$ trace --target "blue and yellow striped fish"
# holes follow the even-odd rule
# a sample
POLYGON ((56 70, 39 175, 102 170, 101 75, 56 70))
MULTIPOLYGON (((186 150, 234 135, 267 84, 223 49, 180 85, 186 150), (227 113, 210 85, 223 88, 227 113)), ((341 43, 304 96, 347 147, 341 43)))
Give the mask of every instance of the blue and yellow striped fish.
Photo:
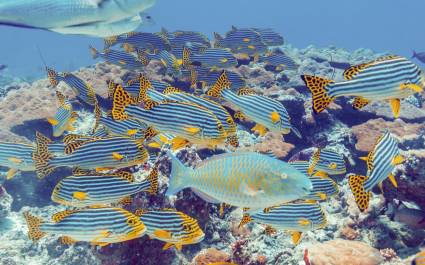
POLYGON ((225 71, 227 77, 230 83, 230 89, 236 91, 242 88, 246 87, 246 81, 239 73, 232 71, 228 70, 218 70, 199 67, 194 66, 190 71, 191 87, 196 89, 198 81, 202 84, 202 88, 208 87, 214 85, 221 74, 225 71))
POLYGON ((174 194, 185 188, 190 188, 203 199, 212 203, 218 203, 222 202, 239 207, 248 207, 254 209, 260 209, 302 198, 308 194, 312 188, 311 181, 303 174, 287 163, 271 157, 253 152, 237 152, 217 155, 204 161, 194 169, 186 167, 175 157, 169 153, 172 163, 172 167, 168 189, 165 195, 169 196, 174 194))
POLYGON ((172 48, 171 53, 177 58, 182 60, 183 50, 185 48, 189 49, 190 53, 193 54, 200 54, 204 53, 206 49, 210 48, 210 45, 207 45, 203 43, 193 42, 185 42, 185 43, 175 46, 172 48))
POLYGON ((234 118, 244 119, 247 118, 257 123, 251 130, 256 131, 262 136, 266 134, 267 130, 278 133, 287 134, 292 130, 297 136, 301 138, 301 135, 297 129, 291 125, 289 114, 283 105, 278 101, 265 96, 259 95, 249 89, 243 88, 239 90, 237 94, 229 89, 231 85, 227 77, 226 72, 223 72, 217 81, 207 92, 207 96, 218 97, 222 97, 227 101, 231 103, 239 109, 234 118))
POLYGON ((301 76, 305 83, 312 93, 313 109, 316 113, 320 113, 333 101, 338 97, 345 96, 355 96, 353 107, 355 109, 360 109, 365 106, 370 102, 376 100, 384 100, 389 101, 395 117, 399 117, 400 104, 400 100, 416 93, 422 92, 425 85, 425 78, 419 67, 412 62, 403 57, 391 55, 379 58, 369 62, 353 66, 344 71, 344 75, 345 81, 337 82, 320 77, 307 75, 301 76))
POLYGON ((197 43, 210 47, 210 42, 208 38, 203 34, 199 32, 191 31, 175 31, 174 33, 168 34, 163 32, 162 35, 168 35, 168 37, 167 37, 171 44, 172 48, 179 47, 183 47, 185 44, 190 43, 197 43))
POLYGON ((233 54, 229 51, 225 49, 219 48, 210 48, 206 49, 203 53, 199 54, 192 54, 188 48, 184 48, 183 53, 182 62, 184 67, 188 68, 192 65, 196 65, 208 68, 219 69, 228 68, 236 66, 238 62, 233 54))
MULTIPOLYGON (((227 135, 222 124, 212 112, 198 105, 185 102, 164 102, 158 103, 149 99, 144 101, 144 107, 136 106, 131 104, 137 103, 122 87, 121 85, 117 85, 114 91, 112 114, 113 118, 117 120, 124 120, 130 117, 141 120, 161 133, 168 133, 176 136, 173 140, 173 144, 180 146, 182 142, 189 142, 200 145, 215 146, 225 142, 227 135)), ((138 97, 140 99, 146 99, 146 95, 138 97)))
POLYGON ((270 28, 251 28, 255 31, 260 35, 262 42, 268 46, 280 46, 284 44, 284 39, 281 35, 270 28))
POLYGON ((35 165, 32 158, 32 154, 34 150, 34 146, 30 144, 19 143, 5 142, 0 142, 0 166, 9 168, 8 173, 7 171, 6 179, 12 179, 18 171, 35 171, 35 165))
POLYGON ((344 158, 341 154, 335 151, 328 148, 324 148, 322 149, 318 148, 311 157, 309 162, 310 166, 308 170, 309 175, 321 173, 325 173, 325 175, 338 175, 346 173, 346 166, 344 158))
POLYGON ((233 27, 231 31, 227 32, 224 37, 220 36, 218 33, 214 33, 215 40, 214 43, 214 47, 229 48, 233 50, 243 45, 251 45, 256 44, 262 42, 260 34, 254 30, 246 28, 242 29, 238 29, 233 27))
MULTIPOLYGON (((123 48, 127 52, 133 52, 140 49, 154 53, 158 51, 165 50, 171 51, 171 47, 169 41, 161 36, 157 34, 145 32, 132 32, 123 35, 125 36, 119 36, 114 44, 121 43, 123 48)), ((113 42, 114 39, 108 38, 105 42, 106 47, 108 48, 109 44, 113 42)))
POLYGON ((72 176, 63 178, 56 186, 53 191, 51 198, 54 202, 69 206, 78 207, 83 207, 95 205, 108 205, 112 203, 123 203, 128 204, 131 200, 130 196, 142 192, 148 192, 152 194, 156 194, 158 187, 158 172, 157 168, 153 168, 151 172, 147 178, 141 182, 135 182, 132 174, 125 171, 105 174, 101 173, 80 171, 74 171, 72 176))
POLYGON ((313 187, 309 194, 301 199, 303 200, 310 201, 321 201, 325 200, 330 197, 336 195, 339 191, 337 183, 330 178, 325 174, 309 175, 308 170, 311 164, 307 161, 296 161, 288 163, 298 170, 309 177, 309 178, 312 183, 313 187))
POLYGON ((260 62, 264 62, 266 66, 270 66, 274 67, 276 71, 291 70, 297 70, 299 66, 294 60, 281 51, 273 51, 275 52, 266 53, 264 56, 260 57, 259 63, 260 62))
POLYGON ((266 211, 260 211, 250 214, 245 214, 239 226, 241 226, 252 221, 256 223, 267 225, 267 232, 273 232, 274 229, 291 231, 293 243, 296 245, 300 241, 302 232, 310 231, 322 228, 327 225, 327 220, 324 212, 318 203, 310 203, 300 202, 298 203, 290 203, 284 204, 274 207, 272 207, 266 211))
POLYGON ((181 250, 183 245, 195 244, 201 242, 204 238, 205 234, 199 226, 198 221, 185 214, 174 209, 165 209, 161 210, 155 211, 138 210, 134 213, 139 216, 141 220, 147 228, 146 234, 151 238, 166 242, 163 248, 165 250, 174 246, 177 250, 181 250))
POLYGON ((144 66, 142 62, 136 57, 132 55, 122 51, 107 49, 100 52, 96 49, 95 48, 90 46, 90 50, 94 59, 100 57, 108 63, 112 64, 131 70, 138 69, 142 69, 144 66))
MULTIPOLYGON (((135 98, 139 97, 140 91, 140 77, 144 75, 139 75, 139 77, 131 79, 126 80, 124 89, 135 98)), ((149 80, 151 87, 160 92, 164 91, 166 87, 171 87, 171 84, 170 84, 166 82, 155 80, 149 80)), ((115 88, 116 84, 112 83, 111 82, 110 91, 110 98, 112 99, 113 92, 115 88)))
POLYGON ((92 138, 88 137, 79 139, 69 142, 65 148, 65 155, 59 156, 55 156, 49 152, 48 147, 49 142, 39 138, 36 139, 37 148, 33 155, 33 159, 35 163, 38 177, 42 178, 50 174, 57 167, 65 166, 66 167, 78 167, 82 169, 94 169, 98 170, 111 169, 117 169, 141 164, 148 160, 148 153, 143 144, 143 140, 136 140, 130 137, 116 136, 118 137, 98 138, 92 138))
POLYGON ((59 103, 59 107, 54 117, 46 119, 52 125, 53 129, 53 136, 58 137, 62 135, 66 131, 73 131, 74 129, 73 124, 78 117, 78 115, 73 109, 71 103, 67 100, 63 94, 56 90, 56 95, 58 99, 59 103))
POLYGON ((38 217, 32 215, 28 212, 23 213, 28 226, 28 235, 31 240, 37 241, 48 234, 52 234, 60 236, 61 242, 65 244, 70 244, 81 241, 93 243, 93 245, 104 246, 113 243, 122 242, 142 237, 146 231, 145 225, 140 221, 139 217, 121 208, 101 207, 90 207, 81 209, 71 210, 67 210, 53 214, 51 222, 47 222, 38 217))
POLYGON ((74 92, 79 99, 86 103, 90 105, 94 105, 97 100, 95 92, 93 88, 87 83, 78 77, 71 73, 63 73, 59 74, 52 69, 46 67, 48 78, 52 86, 56 87, 59 83, 61 81, 65 82, 74 92))
POLYGON ((405 158, 400 154, 400 150, 398 146, 398 141, 388 130, 378 139, 372 151, 365 157, 361 158, 366 160, 367 166, 368 167, 367 176, 356 175, 352 174, 349 177, 349 184, 360 210, 363 211, 368 208, 369 200, 371 195, 371 191, 377 184, 382 189, 382 183, 387 177, 396 188, 398 187, 395 177, 392 173, 395 166, 404 162, 405 158))

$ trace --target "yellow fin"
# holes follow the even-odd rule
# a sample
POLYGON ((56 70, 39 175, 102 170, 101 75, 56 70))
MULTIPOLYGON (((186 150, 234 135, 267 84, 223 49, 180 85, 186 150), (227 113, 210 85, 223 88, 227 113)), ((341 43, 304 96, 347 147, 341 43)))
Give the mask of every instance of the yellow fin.
POLYGON ((128 131, 127 129, 127 134, 128 136, 132 136, 136 134, 138 130, 136 129, 129 129, 128 131))
POLYGON ((182 249, 182 244, 175 244, 175 248, 179 251, 183 250, 182 249))
POLYGON ((400 89, 410 89, 418 93, 419 93, 423 92, 423 88, 416 84, 410 83, 408 84, 402 84, 400 85, 400 89))
POLYGON ((255 46, 253 45, 248 45, 247 47, 250 49, 255 49, 255 46))
POLYGON ((231 87, 231 83, 229 80, 225 71, 223 71, 223 72, 217 80, 215 84, 207 91, 207 95, 213 97, 220 97, 223 89, 227 89, 231 87))
POLYGON ((176 137, 171 140, 172 144, 172 150, 176 150, 185 146, 189 143, 186 139, 180 137, 176 137))
POLYGON ((112 155, 115 160, 121 160, 125 157, 124 156, 116 152, 112 152, 112 155))
POLYGON ((24 217, 28 226, 28 236, 30 240, 37 241, 47 234, 46 233, 42 231, 40 227, 43 222, 44 221, 40 218, 32 215, 28 212, 24 212, 24 217))
POLYGON ((80 210, 65 210, 54 214, 52 217, 52 221, 56 223, 60 222, 61 221, 68 216, 69 216, 74 213, 78 212, 80 210))
POLYGON ((50 124, 54 126, 58 125, 59 121, 53 118, 47 118, 47 120, 50 124))
POLYGON ((358 158, 364 161, 367 161, 368 159, 367 155, 366 157, 360 157, 358 158))
POLYGON ((118 60, 119 64, 124 65, 126 65, 128 63, 123 60, 119 60, 119 62, 118 60))
POLYGON ((184 130, 192 134, 195 134, 199 132, 200 130, 200 128, 196 127, 187 127, 189 128, 185 128, 184 130))
POLYGON ((329 176, 326 172, 322 171, 318 171, 314 173, 314 176, 317 177, 324 178, 328 178, 329 176))
POLYGON ((300 219, 298 222, 298 224, 302 226, 306 226, 310 224, 311 222, 309 220, 305 219, 300 219))
POLYGON ((320 77, 308 75, 302 75, 301 77, 312 94, 313 108, 313 109, 315 113, 319 113, 326 109, 331 103, 335 98, 328 95, 327 86, 335 81, 331 80, 330 80, 320 77))
POLYGON ((264 136, 266 134, 267 130, 268 129, 264 126, 260 124, 256 124, 251 130, 251 131, 256 132, 261 136, 264 136))
POLYGON ((392 174, 391 173, 388 177, 388 178, 394 187, 397 188, 398 186, 397 182, 394 175, 392 174))
POLYGON ((161 144, 160 144, 156 142, 152 142, 148 144, 148 147, 155 148, 161 148, 161 144))
POLYGON ((242 218, 238 226, 240 228, 246 224, 252 221, 252 219, 250 215, 245 213, 242 218))
POLYGON ((8 158, 9 161, 13 163, 19 164, 23 162, 23 160, 15 157, 12 157, 8 158))
POLYGON ((395 118, 398 118, 399 117, 400 107, 400 99, 391 99, 390 101, 390 105, 391 107, 395 118))
POLYGON ((392 159, 391 164, 394 166, 401 164, 405 161, 405 157, 404 157, 401 155, 397 155, 392 159))
POLYGON ((249 42, 251 40, 248 38, 243 38, 243 42, 249 42))
POLYGON ((10 168, 7 172, 6 179, 8 180, 12 179, 19 170, 18 169, 10 168))
POLYGON ((293 231, 295 232, 292 232, 292 240, 294 245, 298 245, 299 242, 301 238, 302 233, 297 231, 293 231))
POLYGON ((326 200, 327 199, 327 195, 326 194, 322 192, 318 192, 317 195, 319 196, 320 200, 326 200))
POLYGON ((362 108, 368 104, 369 104, 370 101, 362 97, 356 97, 354 100, 353 104, 353 108, 356 110, 358 110, 362 108))
POLYGON ((319 148, 313 155, 311 159, 311 162, 309 167, 307 171, 308 173, 308 175, 312 175, 314 171, 314 169, 316 166, 320 158, 320 152, 321 152, 319 148))
POLYGON ((271 121, 274 123, 278 122, 280 120, 280 116, 278 112, 276 111, 275 111, 271 113, 271 121))
POLYGON ((219 61, 222 63, 225 63, 229 60, 227 58, 223 58, 219 61))
POLYGON ((162 143, 167 144, 171 141, 170 140, 162 134, 158 136, 160 137, 159 138, 162 143))
POLYGON ((170 239, 172 236, 170 232, 165 230, 154 230, 153 235, 159 238, 164 239, 170 239))
POLYGON ((174 244, 173 243, 169 243, 167 242, 163 247, 163 248, 161 249, 166 250, 174 246, 174 244))
POLYGON ((81 201, 86 200, 88 196, 86 192, 77 191, 73 193, 73 197, 76 199, 81 201))
POLYGON ((367 178, 366 176, 358 175, 350 175, 349 178, 349 185, 352 192, 354 196, 356 202, 358 206, 361 211, 365 211, 367 209, 369 205, 370 193, 369 193, 364 189, 363 185, 367 178))
POLYGON ((62 244, 66 245, 70 245, 75 243, 78 242, 78 241, 68 236, 61 236, 59 239, 61 243, 62 244))

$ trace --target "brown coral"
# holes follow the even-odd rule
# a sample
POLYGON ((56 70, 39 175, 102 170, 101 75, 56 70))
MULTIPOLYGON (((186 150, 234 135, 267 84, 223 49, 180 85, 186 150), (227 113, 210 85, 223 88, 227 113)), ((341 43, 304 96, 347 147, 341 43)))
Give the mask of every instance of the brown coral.
POLYGON ((374 248, 369 246, 363 242, 339 239, 336 239, 321 243, 316 244, 309 248, 310 259, 314 265, 327 265, 331 264, 338 265, 344 265, 348 264, 353 265, 375 265, 380 264, 383 260, 381 254, 378 250, 374 248))
POLYGON ((342 237, 349 240, 353 240, 357 238, 359 236, 359 232, 348 226, 346 226, 342 228, 340 232, 342 237))
POLYGON ((218 262, 230 262, 230 255, 222 251, 220 251, 214 248, 207 248, 209 249, 204 249, 196 255, 192 261, 191 265, 207 265, 211 263, 218 262))

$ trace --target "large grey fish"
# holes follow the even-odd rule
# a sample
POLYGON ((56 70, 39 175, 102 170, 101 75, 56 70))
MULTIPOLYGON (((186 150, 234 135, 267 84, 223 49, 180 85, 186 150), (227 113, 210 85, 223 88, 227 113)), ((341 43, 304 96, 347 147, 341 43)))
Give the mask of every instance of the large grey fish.
POLYGON ((140 13, 153 6, 156 0, 63 0, 59 1, 53 0, 2 0, 0 4, 0 24, 19 27, 43 29, 68 34, 83 34, 103 37, 127 32, 135 29, 134 26, 139 26, 142 21, 140 13), (108 33, 106 29, 114 29, 108 33), (128 24, 134 25, 129 29, 128 24))

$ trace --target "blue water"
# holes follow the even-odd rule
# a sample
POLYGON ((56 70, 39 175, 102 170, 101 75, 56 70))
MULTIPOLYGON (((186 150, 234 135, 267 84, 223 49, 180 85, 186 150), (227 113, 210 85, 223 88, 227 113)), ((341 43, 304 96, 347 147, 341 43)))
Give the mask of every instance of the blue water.
MULTIPOLYGON (((320 1, 308 0, 294 0, 290 1, 274 0, 261 1, 243 0, 219 0, 211 1, 181 0, 177 1, 167 0, 158 0, 156 4, 149 12, 155 20, 157 24, 141 29, 149 32, 158 31, 162 27, 172 30, 181 29, 202 31, 211 37, 214 31, 224 33, 233 25, 240 27, 246 26, 271 27, 283 34, 287 42, 297 47, 303 48, 311 44, 318 46, 326 46, 333 45, 351 50, 359 48, 369 48, 379 52, 391 52, 410 57, 412 49, 425 50, 425 33, 422 16, 425 11, 425 1, 421 0, 398 1, 394 0, 359 0, 355 1, 325 0, 320 1)), ((69 71, 93 63, 88 50, 88 45, 92 44, 98 47, 103 47, 102 40, 92 38, 59 34, 34 30, 0 27, 0 64, 5 64, 9 66, 9 73, 23 77, 34 78, 44 75, 42 60, 38 54, 36 46, 39 46, 47 64, 62 71, 69 71)))

